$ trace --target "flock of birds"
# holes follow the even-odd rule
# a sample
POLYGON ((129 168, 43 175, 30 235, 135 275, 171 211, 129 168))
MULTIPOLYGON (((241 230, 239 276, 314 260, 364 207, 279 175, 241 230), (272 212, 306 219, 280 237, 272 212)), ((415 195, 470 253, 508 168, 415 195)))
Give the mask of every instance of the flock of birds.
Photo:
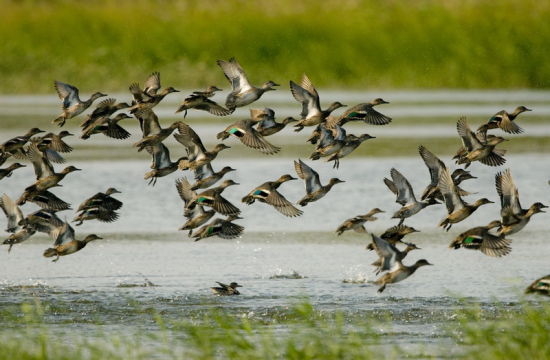
MULTIPOLYGON (((184 203, 186 221, 179 230, 187 230, 196 241, 213 236, 230 239, 240 236, 245 228, 234 222, 240 219, 240 209, 222 196, 225 189, 238 183, 228 179, 215 186, 227 173, 236 170, 227 166, 215 171, 212 165, 218 153, 230 147, 221 142, 208 151, 197 133, 182 120, 163 128, 153 110, 167 95, 179 91, 171 87, 161 89, 160 74, 156 72, 147 77, 143 88, 134 82, 129 88, 133 98, 129 103, 108 98, 100 102, 81 124, 81 139, 88 139, 98 133, 116 139, 126 139, 131 135, 118 122, 134 117, 139 121, 143 138, 134 144, 138 151, 146 150, 152 157, 151 169, 143 177, 153 186, 158 179, 179 170, 193 172, 194 184, 185 177, 176 180, 176 189, 184 203), (169 150, 163 141, 172 135, 186 149, 186 155, 172 162, 169 150)), ((439 225, 447 231, 455 224, 467 218, 481 206, 493 202, 485 198, 469 203, 462 198, 472 194, 460 188, 462 182, 475 177, 467 169, 472 162, 478 161, 487 166, 499 166, 505 164, 504 151, 496 148, 505 138, 488 133, 496 128, 514 134, 523 132, 514 120, 520 113, 531 110, 519 105, 511 114, 503 110, 494 115, 474 132, 464 117, 457 121, 457 130, 463 144, 454 157, 457 164, 465 166, 451 171, 440 159, 424 146, 419 146, 419 153, 429 170, 430 182, 418 201, 409 182, 401 172, 393 167, 384 182, 396 196, 396 201, 401 207, 392 216, 400 222, 378 236, 372 234, 372 242, 366 248, 377 251, 378 259, 373 263, 376 273, 385 273, 375 281, 381 293, 387 285, 401 281, 412 275, 419 267, 431 264, 424 258, 409 266, 402 262, 410 251, 420 249, 414 244, 403 240, 405 236, 418 230, 404 224, 405 220, 429 206, 445 203, 448 214, 439 225)), ((57 212, 71 209, 71 205, 51 192, 69 173, 81 170, 70 165, 56 173, 52 163, 65 163, 62 154, 74 150, 63 139, 74 134, 65 131, 38 136, 45 131, 33 127, 25 134, 5 141, 0 147, 0 165, 10 158, 31 161, 36 178, 14 202, 6 193, 0 198, 0 205, 8 220, 7 232, 13 233, 3 242, 11 247, 28 239, 37 232, 47 233, 54 241, 53 246, 45 250, 44 257, 58 257, 78 252, 92 240, 102 239, 94 233, 78 240, 72 226, 57 216, 57 212), (31 201, 41 208, 24 216, 19 206, 31 201)), ((393 120, 376 110, 375 106, 389 103, 380 98, 353 106, 337 117, 330 114, 335 110, 347 106, 337 101, 324 110, 320 106, 319 94, 305 73, 300 84, 290 81, 291 94, 303 107, 298 120, 290 116, 278 122, 272 109, 251 109, 249 118, 235 121, 216 136, 222 141, 233 135, 246 146, 266 154, 275 154, 281 149, 265 139, 294 122, 295 132, 308 127, 315 127, 307 141, 316 146, 309 159, 331 161, 337 169, 342 158, 346 157, 373 136, 348 134, 344 126, 348 122, 362 122, 372 125, 387 125, 393 120)), ((522 230, 534 214, 548 207, 538 201, 526 209, 521 206, 511 172, 508 168, 496 174, 495 182, 501 205, 501 220, 491 221, 488 225, 475 227, 460 234, 451 242, 450 247, 477 250, 488 256, 497 257, 507 255, 511 250, 509 236, 522 230)), ((223 106, 210 99, 220 88, 211 85, 204 91, 195 91, 182 101, 175 113, 199 110, 218 116, 231 115, 236 108, 247 106, 279 85, 270 80, 258 87, 251 84, 239 63, 233 58, 228 61, 217 60, 232 88, 223 106)), ((278 190, 283 183, 297 179, 288 173, 259 185, 242 198, 242 202, 250 205, 257 201, 268 204, 284 216, 297 217, 304 213, 278 190)), ((78 225, 91 220, 110 222, 117 220, 122 203, 112 196, 120 191, 112 187, 83 201, 73 221, 78 225)), ((299 159, 294 162, 295 174, 305 182, 306 194, 296 203, 302 207, 321 199, 336 185, 345 181, 333 177, 324 186, 319 175, 311 166, 299 159)), ((52 122, 60 126, 87 110, 97 99, 108 95, 96 92, 86 102, 80 99, 77 87, 55 80, 55 87, 62 102, 63 112, 52 122)), ((385 212, 376 207, 369 212, 346 220, 336 230, 338 235, 350 230, 366 234, 365 222, 376 220, 375 214, 385 212)), ((545 276, 531 285, 529 291, 550 294, 550 276, 545 276)), ((213 293, 223 295, 237 295, 239 284, 233 283, 212 288, 213 293)), ((0 169, 0 180, 24 165, 16 162, 4 169, 0 169)))

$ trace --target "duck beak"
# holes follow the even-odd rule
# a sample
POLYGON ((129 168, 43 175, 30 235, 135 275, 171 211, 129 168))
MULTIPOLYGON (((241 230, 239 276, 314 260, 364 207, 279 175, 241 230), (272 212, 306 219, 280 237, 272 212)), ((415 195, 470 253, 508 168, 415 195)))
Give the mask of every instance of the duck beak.
POLYGON ((532 111, 532 109, 526 108, 525 107, 525 111, 532 111))

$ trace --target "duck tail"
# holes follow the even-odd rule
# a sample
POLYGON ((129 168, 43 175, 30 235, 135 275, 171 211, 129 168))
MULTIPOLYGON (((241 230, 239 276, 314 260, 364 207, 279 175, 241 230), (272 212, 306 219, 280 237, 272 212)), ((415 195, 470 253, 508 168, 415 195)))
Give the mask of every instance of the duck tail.
POLYGON ((53 124, 56 124, 61 127, 64 126, 66 119, 63 113, 57 117, 57 118, 52 121, 53 124))
POLYGON ((255 200, 253 196, 248 195, 242 198, 242 202, 247 204, 249 205, 253 203, 254 203, 255 200))
POLYGON ((45 250, 43 254, 44 257, 53 257, 57 255, 57 252, 55 248, 49 248, 45 250))
POLYGON ((440 228, 441 227, 445 227, 444 228, 448 225, 449 225, 449 221, 448 218, 445 218, 444 220, 439 223, 440 228))
POLYGON ((320 153, 317 151, 315 151, 315 152, 311 154, 310 159, 312 160, 316 160, 320 159, 320 153))
POLYGON ((225 131, 223 131, 217 134, 217 139, 223 140, 227 138, 229 135, 229 133, 225 131))

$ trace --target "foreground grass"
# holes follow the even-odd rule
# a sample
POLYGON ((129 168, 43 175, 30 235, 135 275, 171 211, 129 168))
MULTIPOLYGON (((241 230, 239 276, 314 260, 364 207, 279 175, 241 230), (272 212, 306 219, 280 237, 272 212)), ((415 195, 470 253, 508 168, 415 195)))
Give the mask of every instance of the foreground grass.
MULTIPOLYGON (((151 314, 158 327, 156 331, 124 335, 95 334, 79 335, 69 329, 64 335, 55 334, 43 321, 44 312, 49 310, 38 304, 24 304, 20 310, 9 313, 2 312, 4 329, 0 334, 0 359, 147 359, 152 358, 185 359, 357 359, 414 357, 419 355, 401 349, 396 345, 381 345, 380 336, 372 329, 380 323, 359 316, 347 317, 340 313, 324 315, 306 302, 295 306, 284 313, 266 320, 215 310, 197 319, 169 322, 155 314, 151 314)), ((516 359, 525 358, 543 360, 550 359, 550 304, 537 305, 523 304, 513 310, 500 309, 482 310, 474 306, 472 310, 459 310, 454 320, 449 321, 449 332, 460 347, 457 357, 468 359, 516 359)), ((440 354, 450 354, 450 349, 440 348, 440 354)), ((422 357, 438 356, 430 353, 422 353, 422 357)))
POLYGON ((460 327, 458 331, 458 339, 470 349, 466 353, 466 357, 470 359, 530 359, 545 360, 550 359, 550 304, 546 303, 539 307, 524 306, 519 313, 508 313, 500 319, 491 321, 486 321, 484 312, 477 309, 470 311, 466 311, 461 314, 460 327))
POLYGON ((27 93, 52 92, 52 80, 58 79, 77 84, 83 92, 123 90, 133 81, 143 81, 145 76, 155 70, 162 71, 164 83, 178 87, 201 87, 213 83, 227 87, 227 83, 215 63, 216 59, 236 56, 247 70, 253 83, 260 83, 269 79, 284 84, 290 79, 297 79, 306 71, 317 86, 388 88, 430 88, 445 87, 468 88, 544 88, 550 86, 550 64, 546 60, 550 47, 550 3, 536 0, 460 1, 417 0, 404 2, 364 0, 323 1, 307 0, 298 3, 290 0, 230 1, 106 1, 2 1, 0 57, 1 93, 27 93))
POLYGON ((33 326, 16 334, 7 330, 0 335, 0 359, 106 359, 148 359, 152 358, 185 359, 367 359, 380 358, 370 347, 376 343, 377 336, 366 322, 359 321, 349 326, 341 315, 323 316, 307 302, 294 307, 282 318, 272 319, 270 325, 258 320, 250 320, 246 317, 227 314, 220 311, 212 311, 199 320, 165 323, 161 317, 155 316, 159 328, 158 332, 126 337, 100 336, 94 341, 69 335, 62 341, 58 341, 40 320, 43 315, 43 309, 39 306, 23 305, 23 322, 33 326))

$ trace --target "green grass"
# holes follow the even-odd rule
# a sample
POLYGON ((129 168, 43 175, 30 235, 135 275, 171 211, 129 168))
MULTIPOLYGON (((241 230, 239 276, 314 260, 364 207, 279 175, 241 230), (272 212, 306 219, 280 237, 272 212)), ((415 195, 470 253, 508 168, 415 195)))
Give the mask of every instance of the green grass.
MULTIPOLYGON (((250 318, 236 308, 211 310, 184 320, 169 321, 153 311, 144 311, 144 322, 154 322, 156 329, 136 330, 134 335, 129 328, 122 334, 103 332, 99 324, 96 331, 90 330, 86 333, 73 329, 60 330, 45 323, 45 315, 56 310, 49 305, 36 302, 35 304, 24 304, 18 309, 5 309, 1 312, 3 328, 0 332, 0 359, 147 359, 152 358, 179 359, 355 359, 435 357, 451 354, 449 344, 422 350, 421 354, 401 348, 397 345, 383 345, 381 333, 373 329, 379 328, 387 330, 391 328, 391 317, 368 318, 360 314, 348 315, 338 312, 327 313, 316 309, 308 302, 301 302, 284 311, 274 312, 267 318, 254 316, 250 318)), ((545 360, 550 359, 550 305, 543 303, 522 303, 510 309, 505 306, 478 307, 472 303, 465 303, 447 322, 447 330, 442 330, 440 336, 453 339, 452 352, 454 357, 469 359, 530 359, 545 360)))
POLYGON ((546 302, 540 307, 535 307, 524 305, 519 313, 508 313, 495 320, 487 321, 484 312, 478 309, 461 313, 460 320, 460 326, 456 333, 457 339, 469 348, 466 354, 467 359, 529 359, 546 360, 550 359, 550 305, 546 302))
POLYGON ((550 50, 550 2, 534 0, 508 0, 452 1, 424 0, 402 1, 349 0, 321 2, 310 0, 299 2, 289 0, 231 1, 147 1, 143 0, 103 1, 2 1, 2 21, 0 25, 0 61, 0 93, 51 93, 54 78, 76 84, 83 92, 102 91, 124 91, 132 81, 142 81, 151 71, 160 70, 165 84, 183 88, 207 86, 211 83, 228 86, 214 60, 237 56, 255 84, 271 79, 286 86, 288 79, 298 80, 305 71, 317 86, 368 88, 525 88, 547 88, 550 84, 550 63, 546 60, 550 50))

